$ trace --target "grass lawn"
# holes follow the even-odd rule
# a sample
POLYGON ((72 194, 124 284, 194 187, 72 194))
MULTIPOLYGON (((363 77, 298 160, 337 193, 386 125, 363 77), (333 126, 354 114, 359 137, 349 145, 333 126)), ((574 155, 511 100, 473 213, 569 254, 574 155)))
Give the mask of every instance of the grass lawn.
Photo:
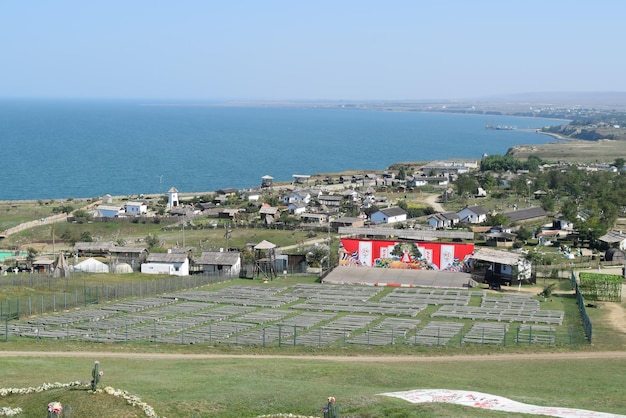
MULTIPOLYGON (((616 372, 626 367, 626 360, 522 360, 466 361, 444 358, 421 362, 408 360, 400 362, 307 359, 295 358, 240 358, 184 359, 99 358, 104 375, 101 385, 129 391, 154 407, 160 416, 177 417, 253 417, 264 414, 289 413, 321 417, 321 409, 329 395, 336 397, 343 416, 360 417, 441 417, 454 416, 483 417, 526 416, 443 404, 413 405, 401 400, 378 396, 382 392, 429 388, 472 390, 507 397, 525 403, 576 408, 616 413, 626 413, 622 392, 626 379, 626 375, 616 372)), ((17 387, 35 386, 44 382, 60 381, 89 380, 94 359, 80 358, 12 357, 2 359, 3 381, 17 387)), ((29 395, 10 395, 0 399, 0 406, 22 407, 25 417, 38 417, 46 403, 56 400, 72 405, 74 416, 116 417, 120 412, 118 403, 112 411, 99 410, 110 402, 107 396, 74 389, 29 395)))

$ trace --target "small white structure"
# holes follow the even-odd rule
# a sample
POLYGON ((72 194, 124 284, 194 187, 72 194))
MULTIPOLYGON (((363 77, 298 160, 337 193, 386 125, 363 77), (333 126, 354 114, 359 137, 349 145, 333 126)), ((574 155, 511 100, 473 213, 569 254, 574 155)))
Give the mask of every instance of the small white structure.
POLYGON ((71 270, 76 272, 95 273, 109 273, 110 270, 108 265, 97 260, 93 258, 89 258, 73 266, 71 266, 71 270))
POLYGON ((382 209, 372 214, 370 218, 373 223, 384 223, 389 224, 393 223, 406 221, 407 217, 407 212, 403 209, 399 207, 389 207, 391 208, 382 209))
POLYGON ((114 218, 124 214, 124 209, 122 206, 106 205, 99 205, 96 210, 96 216, 99 217, 114 218))
POLYGON ((130 201, 125 204, 125 211, 127 215, 135 215, 133 216, 143 215, 147 214, 148 208, 147 204, 145 202, 141 201, 130 201))
POLYGON ((171 187, 168 191, 168 199, 167 208, 169 209, 180 206, 178 193, 180 192, 174 187, 171 187))
POLYGON ((148 256, 146 263, 141 264, 141 272, 148 274, 164 274, 178 276, 185 276, 189 275, 189 260, 187 254, 183 253, 153 253, 148 256))

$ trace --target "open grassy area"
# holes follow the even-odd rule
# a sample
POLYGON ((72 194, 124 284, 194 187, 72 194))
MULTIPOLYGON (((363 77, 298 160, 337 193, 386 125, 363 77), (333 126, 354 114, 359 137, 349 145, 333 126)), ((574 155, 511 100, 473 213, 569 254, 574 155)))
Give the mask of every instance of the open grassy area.
MULTIPOLYGON (((335 396, 343 416, 360 417, 443 417, 454 416, 483 417, 526 416, 443 404, 412 405, 403 401, 377 395, 384 392, 426 388, 441 388, 471 390, 503 396, 522 402, 551 406, 571 407, 616 413, 626 413, 622 395, 626 376, 618 371, 626 367, 626 360, 527 360, 508 359, 489 361, 470 361, 447 358, 431 359, 427 362, 406 360, 391 362, 373 360, 295 358, 113 358, 107 357, 99 358, 104 375, 102 385, 127 390, 154 407, 160 416, 177 417, 251 417, 274 413, 289 413, 322 417, 321 410, 328 396, 335 396)), ((25 356, 16 358, 2 358, 3 381, 19 387, 35 385, 43 381, 58 381, 89 380, 93 358, 54 358, 25 356)), ((120 415, 120 409, 113 409, 107 396, 74 389, 30 395, 11 395, 0 399, 1 404, 25 409, 24 417, 38 417, 48 401, 59 400, 72 406, 75 416, 115 417, 136 415, 120 415)))
MULTIPOLYGON (((252 417, 274 413, 288 413, 322 417, 321 409, 328 396, 335 396, 344 417, 503 417, 528 416, 445 404, 413 405, 401 400, 379 396, 380 393, 425 388, 472 390, 506 397, 525 403, 586 409, 621 414, 626 414, 621 392, 626 382, 626 375, 620 372, 626 365, 626 358, 586 359, 543 357, 550 352, 624 350, 624 334, 616 333, 606 306, 590 311, 594 325, 594 343, 571 347, 557 346, 479 346, 416 348, 399 347, 367 348, 345 348, 338 346, 327 348, 270 348, 209 345, 204 344, 187 346, 136 342, 128 344, 92 344, 73 341, 12 338, 7 342, 0 342, 0 351, 39 352, 15 357, 0 357, 2 376, 0 387, 27 387, 49 382, 89 381, 93 360, 99 360, 104 374, 102 385, 129 391, 154 407, 160 416, 177 417, 252 417), (46 357, 45 352, 66 352, 62 357, 46 357), (479 359, 466 356, 481 355, 479 359)), ((74 416, 125 417, 142 416, 140 412, 105 394, 91 394, 81 387, 31 394, 0 397, 0 406, 22 407, 24 417, 39 417, 48 402, 57 400, 72 407, 74 416)), ((567 317, 576 322, 578 317, 567 280, 561 280, 553 298, 542 303, 542 309, 564 309, 567 317)), ((264 286, 284 286, 315 279, 290 278, 272 281, 264 286)), ((263 285, 258 281, 236 280, 232 283, 211 284, 211 290, 242 283, 263 285)))

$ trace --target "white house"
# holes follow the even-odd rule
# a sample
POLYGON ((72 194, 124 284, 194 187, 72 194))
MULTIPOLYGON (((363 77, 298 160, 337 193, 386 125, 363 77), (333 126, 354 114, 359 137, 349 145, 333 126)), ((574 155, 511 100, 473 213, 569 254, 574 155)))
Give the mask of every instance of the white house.
POLYGON ((117 217, 124 214, 124 209, 122 206, 112 205, 99 205, 96 210, 96 217, 103 217, 112 218, 117 217))
POLYGON ((146 262, 141 265, 141 273, 152 274, 164 274, 178 276, 185 276, 189 275, 189 260, 187 254, 183 253, 153 253, 148 256, 146 262))
POLYGON ((310 201, 312 196, 309 190, 299 189, 300 190, 295 190, 283 196, 283 202, 286 204, 292 203, 301 202, 308 204, 310 201))
POLYGON ((470 206, 465 208, 458 212, 459 217, 461 222, 468 223, 481 223, 486 221, 488 214, 486 210, 479 206, 470 206))
POLYGON ((241 256, 239 252, 209 251, 203 251, 200 257, 195 262, 196 265, 202 265, 202 272, 213 273, 221 273, 233 277, 237 277, 241 270, 241 256))
POLYGON ((303 202, 293 202, 289 204, 289 213, 295 215, 299 215, 305 212, 306 212, 307 205, 303 202))
POLYGON ((457 213, 453 212, 446 212, 444 213, 437 213, 432 215, 428 218, 428 222, 430 226, 436 229, 444 228, 448 228, 459 223, 460 219, 457 213))
POLYGON ((399 207, 392 207, 390 208, 382 209, 372 214, 370 218, 373 223, 384 223, 388 224, 393 223, 406 221, 407 217, 407 212, 399 207))
POLYGON ((142 201, 130 201, 125 204, 125 213, 128 215, 143 215, 147 214, 148 207, 146 203, 142 201))

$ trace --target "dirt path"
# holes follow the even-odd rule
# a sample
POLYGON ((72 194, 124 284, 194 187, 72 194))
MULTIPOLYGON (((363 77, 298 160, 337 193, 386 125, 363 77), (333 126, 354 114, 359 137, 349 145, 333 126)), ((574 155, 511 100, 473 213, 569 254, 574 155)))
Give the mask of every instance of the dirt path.
MULTIPOLYGON (((606 320, 610 326, 614 328, 617 333, 626 334, 626 311, 623 306, 619 303, 615 302, 606 302, 602 304, 602 309, 607 310, 606 320)), ((626 285, 622 285, 622 295, 626 294, 626 285)))
POLYGON ((61 357, 80 358, 112 358, 158 360, 226 359, 282 359, 348 362, 384 362, 388 363, 413 362, 487 361, 518 360, 566 360, 589 359, 626 359, 626 351, 571 352, 561 353, 519 353, 472 355, 435 356, 334 356, 292 355, 216 354, 151 353, 94 352, 82 351, 78 352, 44 351, 0 351, 0 357, 44 357, 57 358, 61 357))
POLYGON ((446 211, 441 204, 437 202, 439 198, 439 195, 435 194, 427 194, 429 195, 425 195, 424 200, 428 205, 432 207, 435 211, 441 213, 446 212, 446 211))

